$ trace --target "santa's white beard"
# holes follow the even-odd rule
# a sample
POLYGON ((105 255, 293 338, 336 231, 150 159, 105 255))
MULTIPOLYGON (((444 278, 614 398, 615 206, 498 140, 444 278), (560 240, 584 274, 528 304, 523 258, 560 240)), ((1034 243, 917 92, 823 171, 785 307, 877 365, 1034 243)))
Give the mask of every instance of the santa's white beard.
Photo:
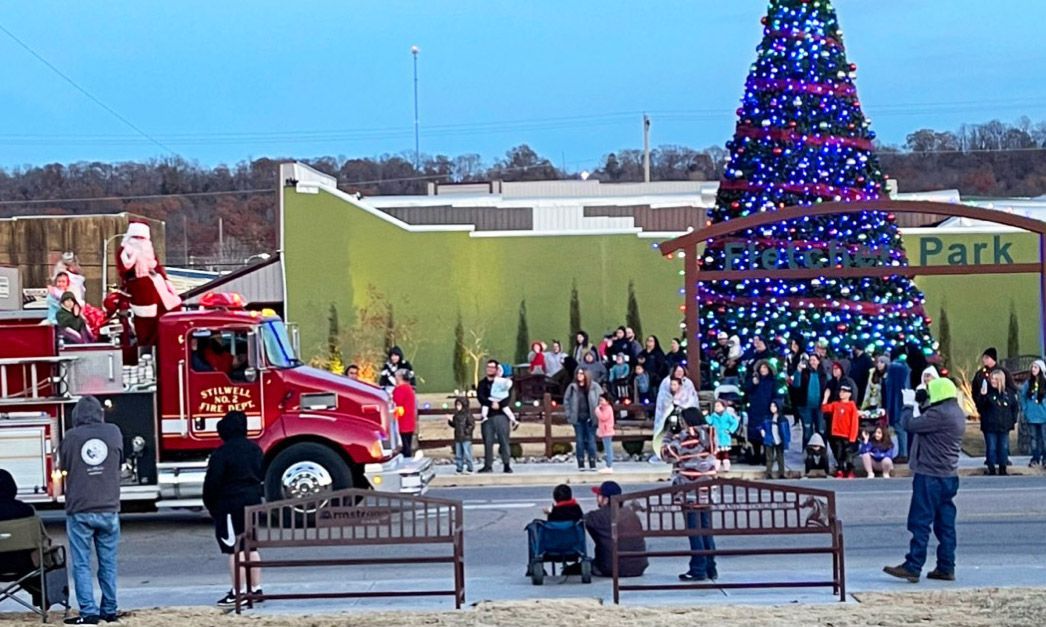
POLYGON ((155 252, 151 240, 132 237, 124 238, 121 251, 121 260, 127 268, 133 268, 136 278, 148 277, 156 268, 157 262, 155 252))

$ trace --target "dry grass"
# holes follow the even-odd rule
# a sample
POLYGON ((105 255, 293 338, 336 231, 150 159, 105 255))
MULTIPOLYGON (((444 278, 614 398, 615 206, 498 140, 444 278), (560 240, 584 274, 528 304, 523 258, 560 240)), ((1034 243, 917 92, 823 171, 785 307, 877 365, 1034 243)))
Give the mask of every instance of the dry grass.
MULTIPOLYGON (((1046 590, 1016 588, 918 592, 898 594, 870 593, 854 595, 860 603, 793 604, 778 606, 747 606, 722 604, 691 606, 650 607, 630 606, 623 607, 605 606, 597 599, 536 600, 484 603, 465 611, 355 613, 336 615, 228 615, 211 608, 177 608, 137 611, 120 622, 131 627, 201 627, 215 625, 310 627, 356 626, 363 627, 401 627, 406 624, 448 627, 478 627, 508 625, 522 627, 627 625, 631 627, 658 627, 666 625, 768 626, 829 625, 837 627, 863 625, 948 625, 954 627, 986 627, 1039 625, 1046 614, 1046 590)), ((39 624, 37 617, 8 614, 0 616, 0 624, 24 625, 39 624)))

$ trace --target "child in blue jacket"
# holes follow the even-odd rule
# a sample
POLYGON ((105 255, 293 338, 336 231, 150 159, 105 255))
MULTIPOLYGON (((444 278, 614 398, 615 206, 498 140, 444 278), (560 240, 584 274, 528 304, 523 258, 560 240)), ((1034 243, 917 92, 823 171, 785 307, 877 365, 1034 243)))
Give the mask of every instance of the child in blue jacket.
POLYGON ((706 422, 714 429, 716 448, 716 469, 729 472, 731 467, 730 454, 733 433, 737 431, 740 423, 735 411, 723 400, 716 400, 713 407, 713 413, 706 415, 706 422))

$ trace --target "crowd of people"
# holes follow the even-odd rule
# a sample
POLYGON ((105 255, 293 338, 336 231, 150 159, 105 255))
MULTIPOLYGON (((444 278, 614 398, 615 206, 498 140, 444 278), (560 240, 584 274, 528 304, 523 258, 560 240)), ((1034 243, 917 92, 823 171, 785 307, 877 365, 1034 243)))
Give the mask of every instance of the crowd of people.
MULTIPOLYGON (((897 347, 888 356, 857 347, 845 355, 830 356, 830 342, 821 338, 807 351, 801 339, 793 339, 778 353, 760 337, 753 338, 750 352, 741 353, 736 338, 719 332, 716 345, 709 352, 709 370, 717 378, 717 390, 741 391, 733 397, 747 414, 748 459, 755 463, 767 462, 767 473, 770 477, 770 448, 782 444, 781 431, 765 426, 785 406, 802 432, 807 474, 821 472, 839 477, 854 477, 858 467, 871 479, 877 473, 889 478, 896 465, 908 463, 912 441, 909 425, 930 406, 929 384, 943 375, 917 349, 897 347)), ((999 362, 997 350, 991 346, 982 352, 981 365, 971 381, 971 392, 985 444, 985 464, 989 475, 1006 475, 1010 461, 1009 438, 1022 415, 1031 437, 1031 467, 1046 464, 1046 362, 1037 359, 1031 366, 1029 378, 1018 388, 1011 374, 999 362)), ((730 399, 722 409, 732 411, 730 399)))
MULTIPOLYGON (((844 353, 832 352, 833 343, 822 337, 808 347, 802 337, 769 340, 754 335, 745 351, 737 337, 719 331, 702 364, 716 402, 703 412, 705 424, 713 425, 717 441, 716 468, 729 472, 732 456, 753 464, 765 464, 769 479, 788 475, 784 452, 790 448, 794 431, 799 431, 805 474, 852 478, 860 471, 868 478, 892 476, 898 466, 908 462, 912 438, 906 426, 929 407, 928 383, 941 377, 936 365, 927 362, 922 350, 899 346, 886 355, 858 347, 844 353)), ((653 334, 641 342, 630 327, 621 326, 594 345, 585 331, 577 331, 572 347, 565 352, 559 341, 531 343, 529 375, 542 375, 562 392, 564 413, 575 434, 574 446, 578 471, 613 472, 616 405, 639 402, 653 419, 652 463, 662 463, 662 442, 669 419, 680 420, 685 410, 702 408, 700 396, 690 376, 681 342, 674 338, 667 353, 653 334)), ((1010 464, 1009 436, 1022 415, 1031 433, 1031 467, 1046 464, 1046 361, 1034 361, 1029 379, 1019 387, 999 362, 996 348, 985 349, 971 387, 985 443, 987 473, 1005 475, 1010 464)), ((513 380, 500 362, 490 359, 476 391, 480 414, 473 417, 467 396, 457 399, 448 426, 454 430, 455 466, 461 472, 473 472, 472 443, 475 427, 479 425, 483 446, 482 472, 493 472, 496 446, 505 472, 512 472, 510 439, 519 422, 513 410, 513 380)), ((390 349, 378 381, 395 399, 404 453, 412 455, 417 419, 414 370, 398 347, 390 349)), ((358 367, 350 364, 345 374, 358 379, 358 367)))

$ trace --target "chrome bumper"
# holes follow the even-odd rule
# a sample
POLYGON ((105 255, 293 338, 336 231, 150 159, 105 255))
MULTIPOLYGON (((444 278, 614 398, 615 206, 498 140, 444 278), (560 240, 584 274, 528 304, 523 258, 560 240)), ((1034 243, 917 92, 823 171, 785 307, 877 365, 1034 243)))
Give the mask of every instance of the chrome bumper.
POLYGON ((366 464, 364 468, 364 474, 371 486, 375 491, 420 495, 426 492, 430 483, 435 475, 433 460, 424 456, 407 459, 400 454, 388 461, 383 463, 366 464))

